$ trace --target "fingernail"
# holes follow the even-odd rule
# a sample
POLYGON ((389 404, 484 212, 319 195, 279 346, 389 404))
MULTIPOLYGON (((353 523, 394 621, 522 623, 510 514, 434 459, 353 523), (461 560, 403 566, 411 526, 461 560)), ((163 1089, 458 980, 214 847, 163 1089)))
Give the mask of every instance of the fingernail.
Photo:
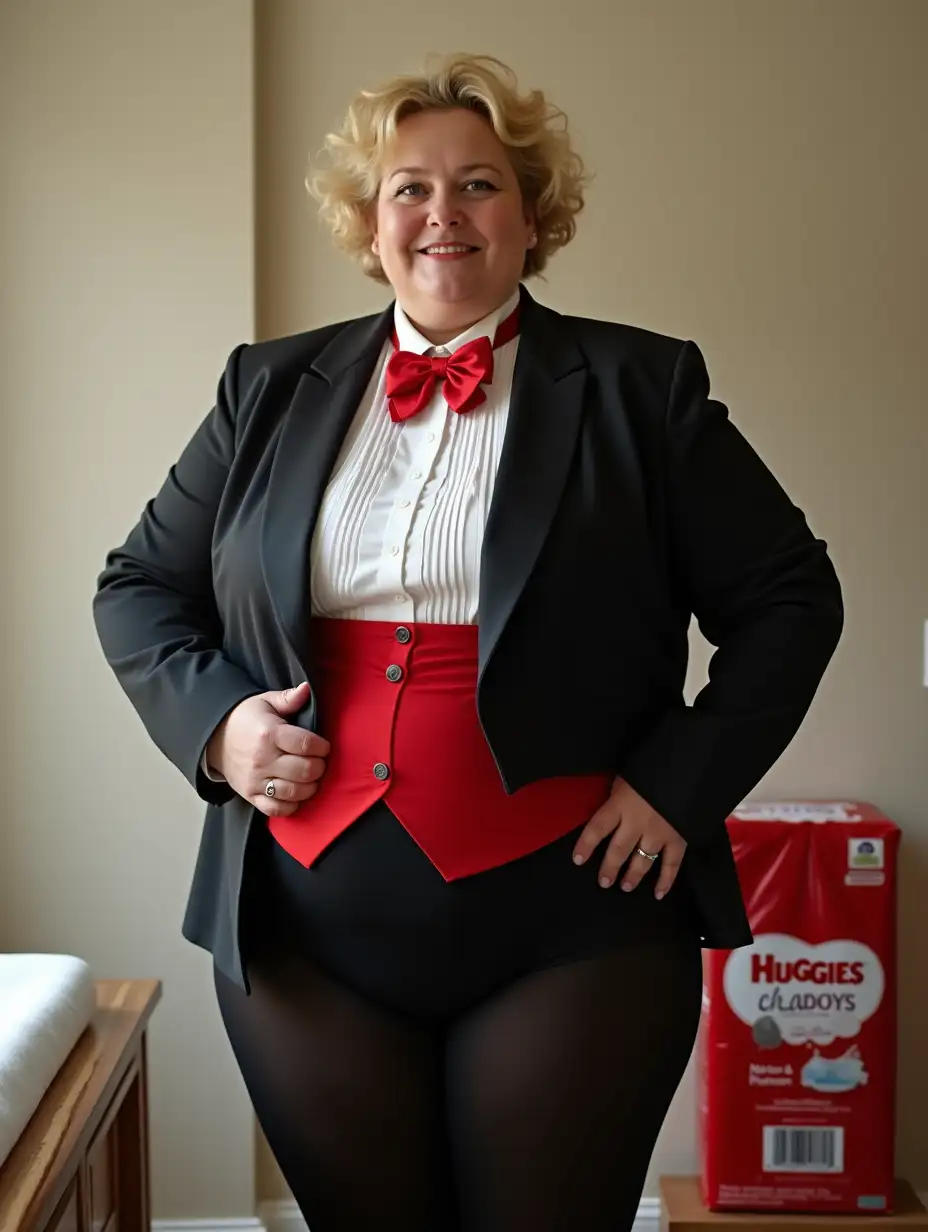
POLYGON ((655 896, 657 900, 663 899, 665 895, 665 890, 657 890, 655 896))
POLYGON ((629 882, 623 882, 621 885, 621 889, 626 892, 630 891, 635 887, 629 882))
POLYGON ((575 853, 573 856, 573 862, 577 865, 582 865, 585 860, 585 856, 580 853, 575 853))
POLYGON ((599 883, 600 887, 605 889, 609 888, 612 884, 611 879, 605 876, 599 878, 599 883))

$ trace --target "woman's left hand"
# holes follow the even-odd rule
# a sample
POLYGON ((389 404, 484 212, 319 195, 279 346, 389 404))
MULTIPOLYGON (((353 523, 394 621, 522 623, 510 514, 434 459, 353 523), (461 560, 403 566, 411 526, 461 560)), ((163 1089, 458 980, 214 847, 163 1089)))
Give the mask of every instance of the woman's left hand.
POLYGON ((658 813, 622 778, 616 778, 607 801, 601 806, 586 825, 574 848, 574 862, 580 864, 585 863, 605 837, 612 834, 599 873, 599 884, 605 888, 611 887, 623 865, 628 861, 620 887, 627 891, 633 890, 650 871, 653 864, 659 864, 659 873, 655 888, 655 896, 662 899, 673 884, 683 859, 687 844, 680 834, 658 813), (636 853, 636 848, 660 857, 657 862, 636 853))

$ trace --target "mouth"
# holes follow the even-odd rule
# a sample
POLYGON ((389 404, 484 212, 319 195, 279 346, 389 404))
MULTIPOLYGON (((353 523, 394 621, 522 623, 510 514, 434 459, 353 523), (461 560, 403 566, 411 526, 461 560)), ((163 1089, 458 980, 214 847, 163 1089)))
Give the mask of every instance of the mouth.
POLYGON ((450 244, 433 244, 418 250, 419 255, 440 259, 460 259, 474 254, 480 250, 474 246, 458 243, 450 244))

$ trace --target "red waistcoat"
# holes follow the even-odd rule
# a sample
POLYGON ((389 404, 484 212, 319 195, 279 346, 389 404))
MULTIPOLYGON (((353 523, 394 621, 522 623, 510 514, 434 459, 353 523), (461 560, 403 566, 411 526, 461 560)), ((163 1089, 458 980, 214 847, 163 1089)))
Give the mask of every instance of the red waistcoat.
POLYGON ((306 867, 375 802, 382 799, 447 882, 497 866, 544 846, 586 822, 607 797, 613 777, 604 775, 548 778, 528 785, 508 796, 479 723, 476 706, 478 627, 318 619, 313 621, 314 687, 322 734, 332 745, 318 792, 291 817, 270 819, 269 827, 276 840, 306 867))

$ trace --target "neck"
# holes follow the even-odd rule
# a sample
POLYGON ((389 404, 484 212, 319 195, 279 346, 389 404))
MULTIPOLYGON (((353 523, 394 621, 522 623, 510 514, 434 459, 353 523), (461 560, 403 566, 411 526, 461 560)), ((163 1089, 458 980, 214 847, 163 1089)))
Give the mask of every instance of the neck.
POLYGON ((459 325, 451 327, 433 327, 415 319, 407 313, 407 317, 418 333, 435 345, 441 345, 456 337, 482 318, 478 317, 473 320, 468 319, 459 325))
POLYGON ((478 308, 464 304, 417 304, 415 308, 409 309, 401 301, 401 306, 408 320, 418 332, 430 342, 436 345, 441 345, 455 338, 507 302, 515 289, 514 287, 499 303, 478 308))

